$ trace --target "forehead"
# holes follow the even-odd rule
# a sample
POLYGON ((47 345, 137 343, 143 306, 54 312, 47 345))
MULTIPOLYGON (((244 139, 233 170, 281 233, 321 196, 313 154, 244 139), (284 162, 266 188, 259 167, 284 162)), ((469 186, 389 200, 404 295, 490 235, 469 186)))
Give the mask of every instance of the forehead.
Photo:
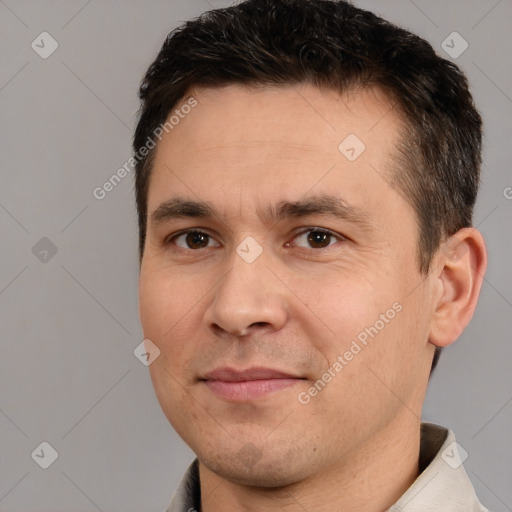
POLYGON ((341 93, 329 88, 320 89, 310 84, 298 84, 283 86, 250 86, 233 85, 211 88, 196 88, 190 93, 198 102, 198 106, 175 127, 173 133, 190 137, 193 129, 193 142, 203 150, 224 143, 259 141, 299 145, 316 149, 332 151, 347 134, 351 133, 372 144, 383 142, 377 149, 386 149, 398 134, 400 123, 399 115, 386 94, 379 88, 360 88, 341 93))
MULTIPOLYGON (((227 210, 236 203, 240 213, 244 197, 249 203, 271 197, 281 200, 296 200, 308 193, 340 193, 359 206, 372 201, 375 209, 386 199, 401 201, 400 195, 388 184, 395 167, 393 157, 402 125, 398 114, 385 94, 377 89, 361 89, 342 94, 330 89, 322 90, 307 83, 294 86, 264 87, 249 87, 234 85, 212 88, 196 88, 184 97, 194 96, 197 106, 187 111, 157 145, 149 191, 148 204, 150 213, 162 202, 174 195, 213 202, 227 210)), ((185 101, 175 107, 178 111, 185 101)))

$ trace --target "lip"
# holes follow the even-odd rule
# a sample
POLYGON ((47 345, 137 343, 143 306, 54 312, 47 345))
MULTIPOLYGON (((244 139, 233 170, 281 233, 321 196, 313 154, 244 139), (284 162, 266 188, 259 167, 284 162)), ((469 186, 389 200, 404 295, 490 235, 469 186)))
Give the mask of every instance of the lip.
POLYGON ((262 367, 252 367, 245 370, 239 370, 229 367, 220 367, 206 374, 202 380, 214 380, 230 382, 252 381, 257 380, 282 379, 297 379, 298 377, 292 374, 270 368, 262 367))
POLYGON ((254 367, 244 370, 238 370, 228 367, 222 367, 214 370, 208 373, 201 379, 209 389, 216 395, 229 401, 242 402, 265 397, 269 395, 286 389, 296 384, 300 381, 304 379, 295 375, 278 370, 262 367, 254 367))

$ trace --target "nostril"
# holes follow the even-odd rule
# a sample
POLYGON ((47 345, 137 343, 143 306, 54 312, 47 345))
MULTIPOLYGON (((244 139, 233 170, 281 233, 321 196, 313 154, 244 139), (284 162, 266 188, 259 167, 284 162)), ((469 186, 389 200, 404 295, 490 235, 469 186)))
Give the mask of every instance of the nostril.
POLYGON ((266 322, 255 322, 249 326, 249 330, 250 329, 254 327, 264 327, 268 325, 270 325, 266 322))
POLYGON ((247 327, 237 332, 233 332, 233 333, 236 337, 241 338, 248 336, 254 331, 271 325, 267 322, 254 322, 247 327))

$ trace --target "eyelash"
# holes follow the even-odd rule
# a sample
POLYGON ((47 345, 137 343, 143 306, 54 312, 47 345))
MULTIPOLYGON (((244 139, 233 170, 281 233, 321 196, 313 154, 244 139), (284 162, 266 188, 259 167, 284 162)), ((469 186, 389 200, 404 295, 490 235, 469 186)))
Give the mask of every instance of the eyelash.
MULTIPOLYGON (((325 234, 331 236, 339 242, 347 241, 347 238, 339 234, 325 228, 317 227, 309 227, 293 235, 293 240, 309 232, 316 232, 325 234)), ((207 232, 200 229, 190 229, 179 232, 167 238, 164 242, 164 246, 175 245, 173 241, 182 236, 192 234, 202 234, 214 240, 214 237, 207 232)), ((196 249, 184 248, 176 246, 178 250, 189 251, 198 251, 201 249, 196 249)), ((318 248, 309 247, 309 249, 316 251, 329 248, 332 244, 327 245, 329 246, 318 248)), ((288 241, 285 246, 289 247, 290 245, 288 241)), ((303 247, 298 247, 301 249, 306 249, 303 247)))

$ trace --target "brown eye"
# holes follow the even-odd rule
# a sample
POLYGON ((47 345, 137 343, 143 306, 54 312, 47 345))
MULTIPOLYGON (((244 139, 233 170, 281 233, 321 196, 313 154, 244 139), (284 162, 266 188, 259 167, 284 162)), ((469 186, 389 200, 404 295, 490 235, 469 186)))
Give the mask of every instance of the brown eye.
POLYGON ((313 230, 308 233, 307 240, 311 247, 316 248, 323 248, 329 246, 332 236, 330 233, 322 231, 313 231, 313 230))
POLYGON ((211 246, 218 246, 218 245, 211 236, 204 232, 200 231, 187 231, 173 237, 169 242, 183 249, 189 249, 196 250, 205 248, 211 246))
POLYGON ((310 228, 295 236, 293 246, 312 249, 323 249, 328 247, 339 241, 344 241, 343 237, 323 228, 310 228))
POLYGON ((206 234, 198 232, 192 232, 187 234, 185 239, 188 247, 193 249, 202 248, 208 246, 208 242, 209 236, 206 234))

